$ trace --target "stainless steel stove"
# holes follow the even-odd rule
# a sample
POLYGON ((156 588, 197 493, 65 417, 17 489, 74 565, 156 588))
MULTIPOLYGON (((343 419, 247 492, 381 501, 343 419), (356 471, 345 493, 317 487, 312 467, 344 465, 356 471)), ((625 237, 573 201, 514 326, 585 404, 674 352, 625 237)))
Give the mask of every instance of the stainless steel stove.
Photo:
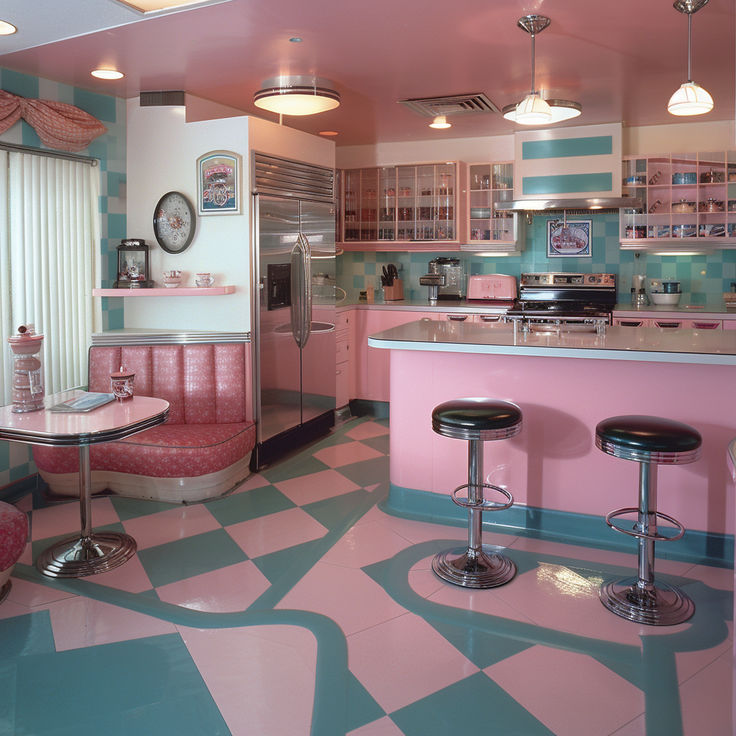
POLYGON ((551 273, 525 273, 520 276, 519 297, 507 314, 507 320, 515 322, 526 330, 554 329, 600 331, 611 321, 611 313, 616 302, 616 274, 551 273))

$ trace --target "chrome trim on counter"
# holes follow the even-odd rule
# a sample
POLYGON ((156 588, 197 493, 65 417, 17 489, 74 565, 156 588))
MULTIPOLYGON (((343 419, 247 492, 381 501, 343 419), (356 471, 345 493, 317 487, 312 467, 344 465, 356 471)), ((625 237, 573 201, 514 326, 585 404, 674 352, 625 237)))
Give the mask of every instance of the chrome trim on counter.
POLYGON ((249 343, 251 339, 251 332, 193 332, 153 331, 128 332, 116 332, 96 333, 91 336, 91 346, 98 346, 163 345, 182 344, 219 343, 249 343))

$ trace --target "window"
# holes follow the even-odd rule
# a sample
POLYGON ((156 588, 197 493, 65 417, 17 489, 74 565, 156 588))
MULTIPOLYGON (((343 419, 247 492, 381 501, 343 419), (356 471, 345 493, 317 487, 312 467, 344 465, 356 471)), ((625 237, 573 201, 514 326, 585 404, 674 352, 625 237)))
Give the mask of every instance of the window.
POLYGON ((100 308, 92 298, 92 286, 98 282, 100 235, 99 208, 99 169, 86 162, 35 154, 0 150, 0 335, 3 357, 0 363, 0 382, 3 405, 11 402, 12 364, 6 338, 16 333, 19 325, 33 324, 37 333, 44 334, 43 364, 46 394, 87 384, 87 350, 92 333, 100 326, 100 308))

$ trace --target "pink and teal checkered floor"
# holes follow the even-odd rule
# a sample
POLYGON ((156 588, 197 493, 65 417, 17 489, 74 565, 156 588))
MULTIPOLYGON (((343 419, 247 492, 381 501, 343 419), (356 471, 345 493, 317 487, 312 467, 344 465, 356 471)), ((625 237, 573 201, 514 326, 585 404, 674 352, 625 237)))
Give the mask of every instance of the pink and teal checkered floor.
POLYGON ((138 542, 138 555, 116 571, 79 580, 56 581, 39 576, 31 562, 53 539, 79 530, 78 502, 49 503, 39 492, 17 502, 31 519, 31 540, 14 572, 13 587, 0 612, 0 734, 35 736, 78 734, 313 736, 444 736, 452 734, 615 736, 729 736, 732 728, 732 570, 658 559, 657 574, 686 588, 698 607, 690 623, 653 629, 624 621, 604 610, 596 590, 602 578, 632 574, 636 556, 486 531, 484 542, 506 547, 520 570, 513 582, 495 590, 473 591, 447 585, 434 576, 429 565, 434 552, 466 537, 465 529, 395 518, 379 510, 388 488, 388 421, 365 418, 344 423, 329 437, 250 479, 229 496, 205 504, 178 506, 102 496, 93 501, 94 527, 128 531, 138 542))

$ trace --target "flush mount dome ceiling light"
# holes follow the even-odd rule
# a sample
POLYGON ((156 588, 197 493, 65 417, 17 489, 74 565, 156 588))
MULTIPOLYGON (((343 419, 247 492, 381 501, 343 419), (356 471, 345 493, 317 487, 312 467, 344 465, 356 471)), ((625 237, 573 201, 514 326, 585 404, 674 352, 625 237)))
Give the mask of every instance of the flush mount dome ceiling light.
POLYGON ((0 19, 0 35, 11 35, 17 32, 17 27, 9 22, 0 19))
POLYGON ((437 115, 429 125, 430 128, 439 129, 447 129, 453 126, 448 122, 445 115, 437 115))
POLYGON ((551 21, 548 17, 539 15, 528 15, 521 18, 517 21, 518 27, 530 34, 532 42, 532 53, 531 64, 532 70, 530 94, 525 97, 520 103, 513 103, 504 107, 502 113, 504 118, 523 125, 538 125, 553 124, 574 118, 581 114, 582 108, 579 103, 567 100, 557 99, 544 100, 535 88, 535 36, 549 26, 551 21))
POLYGON ((259 108, 283 115, 311 115, 334 109, 340 105, 340 94, 333 89, 333 84, 330 80, 308 75, 286 75, 267 79, 262 84, 262 88, 254 94, 254 104, 259 108))
POLYGON ((687 81, 680 86, 671 97, 668 103, 668 112, 677 116, 687 116, 704 114, 711 111, 714 105, 712 97, 707 91, 692 80, 691 71, 691 45, 692 15, 707 4, 709 0, 676 0, 673 5, 676 10, 688 15, 687 81))

